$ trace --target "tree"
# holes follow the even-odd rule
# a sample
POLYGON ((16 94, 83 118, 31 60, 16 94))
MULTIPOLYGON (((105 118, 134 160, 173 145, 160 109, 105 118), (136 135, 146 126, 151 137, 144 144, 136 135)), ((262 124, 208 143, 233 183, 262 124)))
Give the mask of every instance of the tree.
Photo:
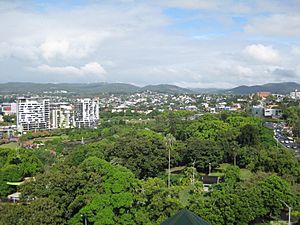
POLYGON ((176 141, 176 140, 172 134, 167 134, 166 138, 165 136, 165 141, 166 147, 168 151, 168 186, 170 189, 171 182, 170 184, 171 168, 171 152, 173 149, 174 142, 176 141))
POLYGON ((119 166, 113 166, 104 160, 94 157, 88 157, 81 165, 82 169, 87 173, 97 173, 102 175, 101 184, 101 191, 91 193, 91 197, 85 206, 81 208, 69 222, 69 224, 78 224, 84 219, 95 225, 120 224, 145 224, 143 223, 137 223, 135 215, 139 212, 138 205, 134 205, 137 203, 136 195, 136 189, 139 189, 139 185, 133 174, 126 168, 119 166))
POLYGON ((16 188, 7 184, 7 182, 9 182, 20 181, 22 178, 22 170, 16 165, 8 165, 3 168, 0 169, 0 195, 1 197, 5 197, 12 192, 16 190, 16 188))
POLYGON ((65 219, 64 218, 64 212, 59 203, 50 198, 40 198, 23 207, 24 212, 22 217, 20 218, 19 219, 19 224, 26 224, 31 225, 42 224, 46 225, 61 224, 67 224, 65 219))
POLYGON ((121 164, 129 169, 140 178, 151 177, 155 176, 166 167, 167 163, 167 154, 165 146, 163 140, 163 136, 151 131, 143 130, 141 131, 136 131, 128 133, 118 138, 115 145, 113 149, 108 152, 108 159, 111 160, 116 157, 122 159, 121 164))
POLYGON ((258 144, 259 138, 259 133, 258 128, 253 125, 249 124, 247 124, 243 126, 240 131, 240 135, 238 137, 238 142, 242 147, 245 146, 254 146, 258 144))
POLYGON ((179 211, 183 206, 179 196, 181 190, 180 187, 173 186, 170 188, 167 187, 166 183, 162 180, 158 178, 150 178, 143 182, 142 183, 142 191, 139 195, 141 199, 143 199, 142 207, 145 212, 147 212, 149 218, 152 224, 158 225, 164 220, 179 211))
POLYGON ((259 191, 259 195, 257 197, 261 198, 263 200, 263 204, 268 216, 274 216, 279 215, 279 213, 285 206, 282 201, 286 202, 291 205, 293 205, 295 197, 293 196, 289 183, 283 179, 278 176, 274 175, 268 177, 263 181, 258 183, 257 186, 259 191))
POLYGON ((229 155, 233 158, 232 162, 233 160, 233 165, 236 166, 237 164, 237 157, 239 156, 240 152, 240 147, 236 141, 233 141, 231 144, 230 148, 229 146, 229 152, 228 150, 229 155))
POLYGON ((204 140, 197 138, 190 138, 187 144, 187 148, 185 157, 187 162, 191 163, 195 161, 196 159, 196 163, 195 167, 196 167, 198 171, 207 172, 209 164, 213 167, 217 167, 220 162, 221 162, 223 158, 224 152, 221 146, 216 142, 212 140, 204 140))

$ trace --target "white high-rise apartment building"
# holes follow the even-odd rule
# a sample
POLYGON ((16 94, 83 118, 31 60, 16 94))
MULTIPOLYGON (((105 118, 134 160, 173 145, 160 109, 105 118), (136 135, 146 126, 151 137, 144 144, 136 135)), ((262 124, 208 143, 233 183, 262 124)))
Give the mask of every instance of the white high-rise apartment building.
POLYGON ((74 106, 68 103, 51 103, 50 106, 50 128, 53 129, 58 129, 71 128, 75 127, 74 112, 74 106))
POLYGON ((17 127, 20 132, 27 131, 32 131, 52 129, 60 129, 77 127, 78 128, 93 128, 97 126, 99 121, 99 98, 89 99, 91 98, 78 99, 72 104, 68 103, 56 102, 58 103, 52 102, 48 99, 36 97, 22 97, 18 98, 17 105, 17 127))
POLYGON ((17 127, 19 131, 40 130, 50 129, 50 103, 49 99, 42 98, 36 97, 19 97, 17 103, 17 127))
POLYGON ((296 88, 295 91, 291 92, 290 93, 290 97, 293 99, 299 99, 300 97, 300 93, 296 88))
POLYGON ((77 100, 74 105, 75 115, 75 126, 79 128, 87 128, 96 127, 99 121, 99 99, 97 98, 89 99, 91 98, 86 98, 82 99, 77 99, 77 100))

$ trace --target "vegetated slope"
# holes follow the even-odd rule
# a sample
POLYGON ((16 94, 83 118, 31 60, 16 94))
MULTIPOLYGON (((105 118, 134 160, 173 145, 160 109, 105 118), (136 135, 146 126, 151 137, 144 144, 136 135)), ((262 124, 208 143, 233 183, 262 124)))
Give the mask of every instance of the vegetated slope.
POLYGON ((193 91, 189 89, 176 86, 177 85, 162 84, 158 84, 160 85, 148 85, 142 88, 142 90, 154 91, 155 92, 172 93, 182 94, 185 93, 193 93, 193 91))
POLYGON ((283 82, 281 83, 270 83, 262 85, 246 86, 245 85, 234 88, 227 91, 233 94, 250 94, 258 92, 265 92, 263 91, 274 93, 283 94, 287 94, 296 89, 300 90, 300 84, 293 82, 283 82))
POLYGON ((57 83, 59 84, 51 83, 32 83, 14 82, 12 83, 6 83, 0 84, 0 93, 28 93, 26 92, 35 93, 42 93, 48 91, 54 92, 63 90, 66 91, 81 94, 109 93, 131 93, 139 91, 141 89, 138 87, 130 84, 120 83, 63 83, 57 83))

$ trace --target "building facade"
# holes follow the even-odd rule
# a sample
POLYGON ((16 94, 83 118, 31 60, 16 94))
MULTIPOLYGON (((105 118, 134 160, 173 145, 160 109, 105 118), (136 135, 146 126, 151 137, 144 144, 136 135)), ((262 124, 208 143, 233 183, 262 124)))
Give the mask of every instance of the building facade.
POLYGON ((290 92, 290 97, 293 99, 300 99, 300 93, 297 89, 292 92, 290 92))
POLYGON ((52 103, 50 107, 51 108, 50 113, 50 125, 51 129, 57 129, 74 128, 75 126, 74 111, 74 107, 72 104, 66 103, 52 103))
POLYGON ((99 121, 99 99, 97 98, 92 99, 88 98, 83 98, 85 99, 77 99, 77 100, 74 105, 75 121, 75 127, 80 128, 87 128, 96 127, 99 121))
POLYGON ((48 99, 36 97, 23 97, 18 99, 17 106, 17 127, 20 132, 25 131, 31 131, 52 129, 81 128, 92 128, 97 127, 99 120, 99 98, 90 99, 92 98, 77 99, 74 103, 62 102, 52 102, 48 99))
POLYGON ((4 114, 5 115, 15 115, 17 112, 17 103, 1 103, 0 106, 0 112, 4 114))
POLYGON ((51 100, 37 97, 30 97, 28 98, 24 97, 20 97, 22 98, 18 98, 17 105, 17 127, 19 131, 40 130, 50 129, 50 101, 51 100))

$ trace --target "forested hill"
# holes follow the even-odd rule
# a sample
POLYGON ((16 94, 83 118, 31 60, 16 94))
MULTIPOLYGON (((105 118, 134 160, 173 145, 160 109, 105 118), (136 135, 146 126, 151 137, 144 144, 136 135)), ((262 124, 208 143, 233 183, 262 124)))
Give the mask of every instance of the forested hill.
POLYGON ((59 84, 51 83, 32 83, 14 82, 9 83, 4 83, 0 84, 0 94, 7 93, 21 93, 19 94, 28 93, 33 93, 37 94, 47 92, 51 92, 53 93, 62 91, 66 91, 70 93, 85 94, 113 93, 132 93, 144 91, 152 91, 166 93, 174 93, 172 94, 181 93, 192 93, 193 91, 173 85, 164 84, 156 85, 150 85, 143 87, 139 87, 131 84, 123 83, 70 83, 57 83, 59 84))
POLYGON ((163 93, 178 94, 186 94, 209 93, 211 94, 216 93, 244 94, 249 94, 263 91, 267 91, 273 93, 283 94, 287 94, 296 89, 300 90, 300 84, 293 82, 275 83, 271 83, 262 85, 248 86, 241 86, 227 90, 226 89, 210 88, 183 88, 175 85, 165 84, 149 85, 142 87, 126 83, 108 83, 104 82, 98 83, 41 83, 19 82, 11 82, 7 83, 0 83, 0 94, 7 94, 12 93, 25 94, 29 93, 38 94, 46 92, 50 92, 53 93, 57 92, 66 91, 72 94, 87 95, 91 95, 103 93, 132 93, 146 91, 151 91, 163 93))
POLYGON ((281 83, 270 83, 262 85, 246 86, 245 85, 233 88, 233 89, 228 90, 229 93, 236 94, 250 94, 260 92, 268 92, 280 94, 287 94, 295 90, 296 89, 300 90, 300 84, 293 82, 285 82, 281 83))
POLYGON ((148 85, 142 88, 142 90, 147 90, 156 92, 173 93, 193 93, 193 91, 189 89, 179 87, 175 85, 164 84, 160 84, 158 85, 148 85))
POLYGON ((110 93, 131 93, 140 91, 141 88, 130 84, 122 83, 64 83, 34 83, 13 82, 7 83, 0 84, 0 93, 27 93, 27 92, 39 94, 40 93, 47 92, 64 91, 81 94, 87 94, 110 93))

